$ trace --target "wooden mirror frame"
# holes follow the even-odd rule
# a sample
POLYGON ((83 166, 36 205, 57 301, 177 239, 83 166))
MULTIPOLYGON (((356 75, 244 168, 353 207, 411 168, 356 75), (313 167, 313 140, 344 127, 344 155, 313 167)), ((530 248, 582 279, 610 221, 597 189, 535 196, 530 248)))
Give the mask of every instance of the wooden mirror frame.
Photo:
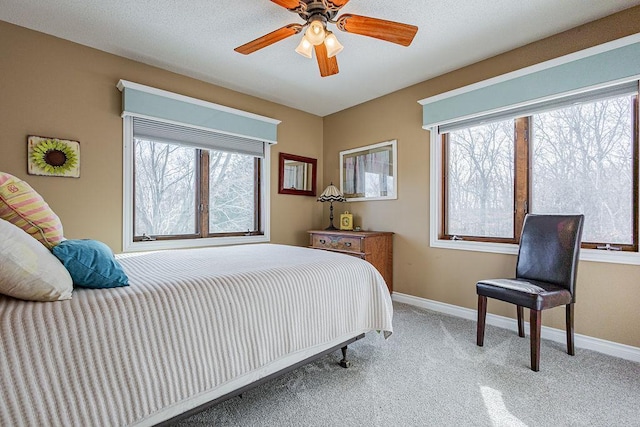
POLYGON ((281 194, 286 194, 310 196, 316 197, 316 187, 317 165, 317 159, 300 156, 281 152, 279 155, 279 188, 278 192, 281 194), (284 188, 285 162, 287 160, 311 164, 312 169, 311 174, 311 181, 310 190, 301 190, 289 188, 284 188))

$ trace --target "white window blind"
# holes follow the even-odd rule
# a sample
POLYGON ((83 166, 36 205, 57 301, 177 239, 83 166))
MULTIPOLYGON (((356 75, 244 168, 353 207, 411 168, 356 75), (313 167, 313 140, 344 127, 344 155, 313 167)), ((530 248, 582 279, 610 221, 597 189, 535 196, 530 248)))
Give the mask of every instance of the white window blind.
POLYGON ((135 138, 193 147, 251 155, 255 157, 264 157, 264 142, 258 140, 206 130, 148 119, 137 117, 133 117, 133 133, 135 138))

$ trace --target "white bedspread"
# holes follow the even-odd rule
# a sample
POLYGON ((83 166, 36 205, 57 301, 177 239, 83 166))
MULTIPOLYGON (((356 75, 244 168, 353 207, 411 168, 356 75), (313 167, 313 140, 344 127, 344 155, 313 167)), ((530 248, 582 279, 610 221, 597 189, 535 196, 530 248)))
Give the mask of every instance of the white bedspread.
POLYGON ((128 255, 119 258, 130 279, 130 287, 103 290, 75 289, 72 300, 47 303, 27 302, 0 296, 0 426, 118 426, 155 423, 180 413, 363 332, 381 330, 388 334, 392 331, 392 304, 387 288, 380 274, 367 262, 354 257, 323 251, 282 245, 263 244, 157 252, 128 255))

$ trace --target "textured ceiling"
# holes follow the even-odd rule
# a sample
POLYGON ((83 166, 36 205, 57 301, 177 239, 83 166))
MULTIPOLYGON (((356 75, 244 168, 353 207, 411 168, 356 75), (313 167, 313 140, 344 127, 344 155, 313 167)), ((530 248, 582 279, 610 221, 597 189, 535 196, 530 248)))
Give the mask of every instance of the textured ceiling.
POLYGON ((290 23, 303 23, 298 16, 268 0, 21 0, 0 0, 0 19, 12 23, 229 88, 321 116, 330 114, 545 37, 639 4, 640 0, 479 0, 472 1, 432 0, 352 0, 340 11, 417 25, 419 30, 411 46, 405 47, 367 37, 344 33, 329 25, 345 48, 338 56, 339 74, 324 78, 320 77, 315 59, 307 59, 293 52, 302 35, 296 35, 247 56, 234 52, 234 48, 290 23))

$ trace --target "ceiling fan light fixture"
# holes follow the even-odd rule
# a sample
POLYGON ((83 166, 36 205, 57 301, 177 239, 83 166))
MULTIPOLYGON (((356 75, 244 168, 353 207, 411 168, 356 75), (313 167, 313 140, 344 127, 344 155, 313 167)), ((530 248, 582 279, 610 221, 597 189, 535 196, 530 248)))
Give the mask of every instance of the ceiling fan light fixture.
POLYGON ((336 55, 342 51, 344 47, 339 42, 336 37, 331 31, 327 31, 327 35, 324 41, 325 46, 327 50, 327 57, 331 58, 336 55))
POLYGON ((238 47, 233 50, 244 55, 249 54, 304 31, 302 39, 295 50, 299 54, 308 58, 316 57, 321 77, 333 76, 339 72, 336 55, 342 51, 343 47, 328 28, 329 24, 335 25, 341 31, 357 35, 362 35, 397 44, 405 47, 411 44, 418 30, 417 26, 381 19, 347 13, 338 16, 342 7, 349 3, 349 0, 270 0, 274 3, 294 13, 303 19, 304 23, 291 23, 238 47))
POLYGON ((312 58, 312 54, 313 46, 306 37, 307 36, 303 36, 299 44, 295 50, 297 53, 305 57, 310 59, 312 58))
POLYGON ((324 40, 326 35, 324 24, 319 20, 314 20, 309 24, 309 28, 305 31, 305 36, 309 42, 313 45, 317 45, 321 44, 324 40))

